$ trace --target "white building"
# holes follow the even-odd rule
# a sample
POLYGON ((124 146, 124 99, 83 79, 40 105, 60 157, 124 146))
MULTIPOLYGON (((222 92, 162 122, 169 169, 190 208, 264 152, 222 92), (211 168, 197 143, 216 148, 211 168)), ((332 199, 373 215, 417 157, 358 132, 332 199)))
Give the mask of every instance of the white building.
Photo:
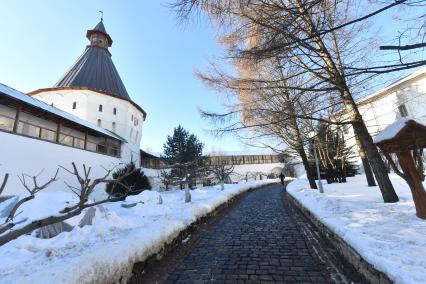
MULTIPOLYGON (((411 74, 380 90, 358 101, 357 104, 360 112, 367 126, 369 133, 374 137, 386 127, 402 117, 410 117, 426 124, 426 67, 411 74)), ((345 128, 345 135, 348 145, 352 146, 356 145, 353 129, 350 127, 345 128)))
MULTIPOLYGON (((72 161, 81 166, 83 164, 92 167, 92 177, 102 177, 105 173, 104 168, 110 168, 118 164, 133 161, 136 165, 140 165, 140 143, 142 136, 142 126, 147 114, 139 105, 132 101, 112 61, 108 47, 112 46, 112 41, 101 20, 95 28, 86 32, 90 42, 82 56, 75 63, 53 87, 36 90, 26 95, 0 83, 0 155, 0 177, 6 172, 11 175, 5 194, 14 194, 24 189, 16 176, 24 174, 35 175, 42 171, 47 179, 52 177, 58 166, 70 167, 72 161)), ((61 183, 51 187, 64 187, 63 181, 73 184, 75 178, 63 172, 59 176, 61 183)))

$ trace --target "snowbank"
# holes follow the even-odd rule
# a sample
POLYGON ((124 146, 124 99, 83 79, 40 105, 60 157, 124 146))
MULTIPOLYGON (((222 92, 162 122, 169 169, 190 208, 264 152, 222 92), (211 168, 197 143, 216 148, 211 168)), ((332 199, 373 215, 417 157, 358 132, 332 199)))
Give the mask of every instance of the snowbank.
POLYGON ((318 191, 309 189, 309 185, 306 179, 300 179, 290 183, 287 187, 288 192, 321 221, 341 237, 350 245, 367 261, 377 269, 387 274, 389 278, 397 283, 425 283, 426 277, 426 221, 416 218, 414 205, 409 187, 400 177, 392 175, 391 179, 401 202, 390 204, 384 204, 378 187, 366 187, 365 176, 357 176, 353 178, 349 178, 347 184, 324 184, 325 193, 321 195, 318 191))
MULTIPOLYGON (((139 195, 130 197, 125 203, 144 202, 128 209, 121 207, 122 202, 104 204, 105 211, 97 209, 93 226, 77 227, 70 232, 63 233, 51 239, 38 239, 31 235, 21 237, 0 247, 0 283, 110 283, 119 281, 122 276, 129 277, 134 263, 144 260, 161 249, 163 245, 170 242, 183 230, 199 218, 211 212, 218 206, 235 196, 251 188, 277 181, 275 180, 263 180, 229 185, 225 185, 225 190, 219 190, 220 186, 214 187, 207 187, 191 191, 192 197, 192 203, 184 203, 184 191, 179 190, 157 193, 159 192, 147 191, 139 195), (163 198, 163 205, 157 204, 159 195, 163 198)), ((67 193, 53 192, 47 192, 27 203, 23 209, 25 217, 29 217, 35 213, 38 217, 56 213, 71 197, 67 193)), ((83 215, 79 215, 68 222, 75 226, 83 215)), ((0 211, 8 204, 0 203, 0 211)))

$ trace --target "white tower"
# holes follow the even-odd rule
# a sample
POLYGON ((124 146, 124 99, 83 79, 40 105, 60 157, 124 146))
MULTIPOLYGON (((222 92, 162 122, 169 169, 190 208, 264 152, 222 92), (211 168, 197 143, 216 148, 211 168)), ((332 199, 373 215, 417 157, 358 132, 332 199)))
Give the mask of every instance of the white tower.
POLYGON ((132 159, 138 165, 140 157, 139 152, 142 133, 142 125, 146 117, 146 113, 139 105, 132 101, 115 67, 108 49, 112 44, 112 39, 106 31, 102 19, 94 29, 88 30, 86 36, 90 42, 85 51, 75 63, 52 88, 40 89, 28 94, 45 102, 113 132, 125 139, 128 143, 123 144, 122 157, 127 163, 132 159))

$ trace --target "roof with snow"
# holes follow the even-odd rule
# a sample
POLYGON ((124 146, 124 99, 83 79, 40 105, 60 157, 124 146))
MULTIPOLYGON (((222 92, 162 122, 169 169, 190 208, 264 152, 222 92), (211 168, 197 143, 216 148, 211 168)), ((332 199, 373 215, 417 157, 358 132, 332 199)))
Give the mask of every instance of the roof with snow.
POLYGON ((382 151, 390 153, 391 152, 404 151, 411 150, 415 148, 422 148, 426 147, 426 126, 411 118, 403 118, 388 126, 374 138, 374 143, 380 147, 382 151))
POLYGON ((78 124, 82 126, 90 129, 96 132, 107 136, 116 140, 119 140, 126 143, 126 140, 118 135, 103 128, 97 126, 89 122, 71 114, 55 107, 47 104, 37 99, 27 95, 1 83, 0 84, 0 96, 2 95, 21 102, 22 103, 60 117, 65 120, 78 124))

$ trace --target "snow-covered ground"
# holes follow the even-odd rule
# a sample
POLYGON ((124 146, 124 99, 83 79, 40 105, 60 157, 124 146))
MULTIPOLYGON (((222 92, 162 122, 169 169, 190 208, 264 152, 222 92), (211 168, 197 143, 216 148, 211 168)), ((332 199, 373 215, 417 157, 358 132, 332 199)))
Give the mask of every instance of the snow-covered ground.
POLYGON ((363 256, 362 257, 379 270, 387 274, 389 278, 397 283, 426 283, 426 221, 416 217, 415 209, 410 190, 406 182, 396 175, 391 175, 391 180, 400 199, 399 203, 384 204, 378 187, 367 187, 365 177, 361 175, 349 179, 346 184, 324 184, 325 193, 321 194, 316 190, 311 190, 306 179, 299 179, 289 184, 287 191, 333 231, 339 235, 363 256))
MULTIPOLYGON (((131 208, 122 208, 123 201, 103 205, 103 210, 97 209, 93 225, 81 228, 77 226, 70 232, 65 232, 51 239, 39 239, 32 235, 23 236, 0 247, 0 283, 110 283, 119 281, 122 276, 126 277, 130 275, 134 263, 145 260, 148 256, 160 251, 164 244, 168 243, 193 222, 211 212, 218 206, 236 195, 249 189, 277 181, 278 180, 263 180, 229 185, 225 185, 225 189, 221 191, 219 186, 192 190, 192 203, 184 203, 184 191, 178 190, 163 192, 145 191, 139 195, 128 197, 124 203, 142 202, 131 208), (157 204, 160 194, 164 204, 157 204)), ((60 192, 40 192, 35 199, 22 206, 22 212, 18 217, 34 219, 54 214, 74 200, 70 193, 60 192)), ((79 215, 67 222, 72 225, 77 225, 83 215, 79 215)), ((0 214, 7 205, 6 201, 0 204, 0 214)))

